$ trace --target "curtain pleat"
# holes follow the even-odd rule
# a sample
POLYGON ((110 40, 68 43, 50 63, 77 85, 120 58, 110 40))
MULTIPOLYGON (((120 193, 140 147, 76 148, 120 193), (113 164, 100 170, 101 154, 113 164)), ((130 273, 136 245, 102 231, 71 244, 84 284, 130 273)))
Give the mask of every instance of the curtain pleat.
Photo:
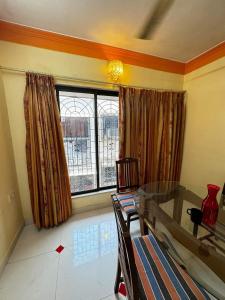
POLYGON ((34 222, 38 228, 48 228, 59 224, 68 219, 72 213, 72 204, 69 179, 66 160, 60 119, 55 90, 54 79, 52 76, 48 76, 30 73, 26 73, 26 85, 24 99, 24 107, 26 127, 26 150, 28 177, 29 183, 31 203, 34 222))
POLYGON ((176 181, 180 179, 183 150, 186 111, 185 106, 184 92, 177 92, 149 90, 120 87, 120 109, 119 113, 120 127, 120 158, 129 157, 134 157, 139 159, 140 165, 140 184, 147 183, 153 181, 162 181, 167 180, 176 181))

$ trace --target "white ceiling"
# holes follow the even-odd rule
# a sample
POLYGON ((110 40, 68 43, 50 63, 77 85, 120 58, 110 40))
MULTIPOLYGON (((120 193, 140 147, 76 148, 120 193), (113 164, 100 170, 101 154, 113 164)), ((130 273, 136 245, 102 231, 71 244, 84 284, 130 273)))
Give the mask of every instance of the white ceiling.
POLYGON ((156 31, 152 40, 138 40, 135 36, 140 30, 154 5, 157 0, 0 0, 0 19, 55 32, 131 50, 185 62, 197 56, 225 40, 225 0, 175 0, 175 2, 161 24, 156 31))

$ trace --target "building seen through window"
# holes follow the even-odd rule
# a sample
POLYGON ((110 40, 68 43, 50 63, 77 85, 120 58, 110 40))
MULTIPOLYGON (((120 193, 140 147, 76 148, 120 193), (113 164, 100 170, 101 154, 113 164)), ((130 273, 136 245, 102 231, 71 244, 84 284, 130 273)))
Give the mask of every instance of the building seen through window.
POLYGON ((66 156, 71 186, 71 192, 72 194, 109 188, 115 186, 116 182, 115 162, 118 158, 119 143, 118 124, 118 115, 119 109, 118 96, 118 92, 87 90, 73 88, 57 87, 59 104, 66 156))

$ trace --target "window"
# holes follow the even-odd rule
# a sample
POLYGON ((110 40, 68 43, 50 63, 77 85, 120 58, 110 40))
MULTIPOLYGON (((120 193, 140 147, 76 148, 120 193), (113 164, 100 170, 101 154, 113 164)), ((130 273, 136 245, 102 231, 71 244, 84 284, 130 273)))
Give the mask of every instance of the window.
POLYGON ((60 110, 63 133, 65 151, 70 179, 71 189, 71 194, 77 194, 115 187, 116 183, 116 177, 115 162, 118 158, 119 143, 118 122, 119 103, 118 100, 118 92, 61 86, 56 86, 58 101, 60 110))

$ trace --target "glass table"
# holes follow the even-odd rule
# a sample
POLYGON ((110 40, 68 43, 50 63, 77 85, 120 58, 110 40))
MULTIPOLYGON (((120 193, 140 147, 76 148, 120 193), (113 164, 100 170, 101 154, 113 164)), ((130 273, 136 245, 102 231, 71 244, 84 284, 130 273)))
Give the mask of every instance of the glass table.
POLYGON ((225 299, 225 212, 221 207, 217 223, 213 226, 209 226, 202 223, 198 225, 192 222, 187 212, 188 208, 200 208, 202 203, 207 194, 207 188, 202 188, 194 186, 182 184, 178 182, 165 181, 163 182, 153 182, 140 187, 134 200, 136 206, 140 217, 141 230, 142 234, 147 234, 148 230, 152 230, 174 259, 200 284, 213 295, 219 299, 225 299))

